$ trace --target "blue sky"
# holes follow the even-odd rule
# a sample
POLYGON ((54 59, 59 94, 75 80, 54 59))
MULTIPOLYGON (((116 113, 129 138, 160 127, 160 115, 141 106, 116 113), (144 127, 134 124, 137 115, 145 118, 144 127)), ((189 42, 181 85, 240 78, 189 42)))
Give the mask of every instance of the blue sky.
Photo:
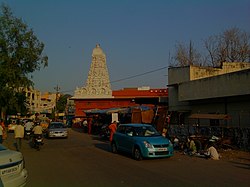
POLYGON ((49 57, 49 66, 33 74, 34 78, 35 88, 43 92, 48 91, 55 92, 54 88, 58 85, 61 92, 72 94, 76 88, 84 86, 86 81, 91 62, 92 51, 96 44, 99 43, 106 55, 111 84, 113 90, 131 87, 149 86, 152 88, 166 88, 167 82, 167 69, 163 69, 158 71, 134 78, 116 82, 118 80, 137 75, 169 66, 169 56, 174 54, 175 47, 178 42, 187 43, 192 40, 195 47, 202 51, 203 47, 203 41, 212 35, 219 34, 225 30, 235 27, 250 33, 250 0, 119 0, 43 0, 39 1, 29 0, 0 0, 0 3, 4 2, 10 7, 16 17, 22 18, 27 25, 34 30, 35 34, 45 45, 44 53, 49 57))

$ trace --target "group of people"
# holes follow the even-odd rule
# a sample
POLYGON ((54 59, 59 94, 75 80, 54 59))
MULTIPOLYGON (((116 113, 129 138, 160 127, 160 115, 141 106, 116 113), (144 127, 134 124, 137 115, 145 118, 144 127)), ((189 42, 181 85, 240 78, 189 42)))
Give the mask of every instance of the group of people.
POLYGON ((35 122, 30 121, 26 122, 23 126, 21 123, 18 123, 16 129, 15 127, 14 133, 16 141, 16 147, 17 151, 20 151, 22 143, 22 139, 23 139, 25 135, 25 131, 32 131, 32 132, 34 136, 34 138, 37 136, 39 136, 43 134, 43 129, 39 122, 35 122))
POLYGON ((173 141, 174 147, 181 149, 185 152, 183 153, 186 154, 190 156, 197 156, 207 158, 209 158, 213 160, 219 160, 220 158, 220 156, 216 148, 215 147, 214 143, 211 141, 208 142, 206 146, 205 150, 202 150, 202 146, 200 142, 201 141, 195 141, 193 137, 188 137, 187 140, 184 145, 181 145, 181 147, 176 147, 179 146, 179 141, 177 137, 175 137, 173 141))
MULTIPOLYGON (((42 135, 43 131, 43 129, 39 122, 36 122, 28 121, 25 123, 18 121, 14 131, 14 135, 16 148, 17 151, 20 151, 22 146, 22 140, 25 136, 25 131, 31 131, 34 135, 34 137, 40 135, 42 135)), ((3 121, 3 120, 1 120, 0 127, 0 142, 2 145, 3 141, 3 136, 7 136, 5 135, 6 131, 5 129, 5 125, 3 121)))

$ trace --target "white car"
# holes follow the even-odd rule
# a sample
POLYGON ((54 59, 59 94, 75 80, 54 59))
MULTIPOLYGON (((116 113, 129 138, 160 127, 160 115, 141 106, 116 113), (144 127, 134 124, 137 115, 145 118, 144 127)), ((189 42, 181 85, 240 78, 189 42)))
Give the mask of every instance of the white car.
POLYGON ((67 127, 64 123, 60 122, 51 122, 49 126, 48 125, 47 133, 47 137, 50 138, 68 138, 68 131, 67 127))
POLYGON ((28 173, 26 169, 25 170, 24 159, 22 153, 20 152, 15 151, 11 150, 8 149, 1 144, 0 145, 0 186, 9 187, 17 186, 20 187, 25 186, 27 181, 28 173))

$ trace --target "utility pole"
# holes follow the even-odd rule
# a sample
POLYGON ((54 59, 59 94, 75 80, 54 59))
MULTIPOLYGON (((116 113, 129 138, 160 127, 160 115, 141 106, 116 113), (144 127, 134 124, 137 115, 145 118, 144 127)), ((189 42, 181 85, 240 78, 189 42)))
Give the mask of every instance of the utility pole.
POLYGON ((55 87, 54 88, 56 91, 56 97, 55 110, 55 121, 57 121, 58 117, 58 113, 57 106, 58 98, 60 87, 58 85, 55 87))

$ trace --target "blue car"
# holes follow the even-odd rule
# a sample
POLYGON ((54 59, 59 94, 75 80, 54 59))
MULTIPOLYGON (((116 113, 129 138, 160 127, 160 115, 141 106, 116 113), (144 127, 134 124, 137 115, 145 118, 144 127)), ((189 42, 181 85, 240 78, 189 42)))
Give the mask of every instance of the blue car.
POLYGON ((136 161, 137 160, 141 160, 144 158, 156 158, 169 157, 173 156, 173 146, 170 140, 162 136, 152 125, 148 124, 123 124, 119 125, 111 143, 111 150, 113 153, 117 153, 118 151, 130 153, 136 161))

